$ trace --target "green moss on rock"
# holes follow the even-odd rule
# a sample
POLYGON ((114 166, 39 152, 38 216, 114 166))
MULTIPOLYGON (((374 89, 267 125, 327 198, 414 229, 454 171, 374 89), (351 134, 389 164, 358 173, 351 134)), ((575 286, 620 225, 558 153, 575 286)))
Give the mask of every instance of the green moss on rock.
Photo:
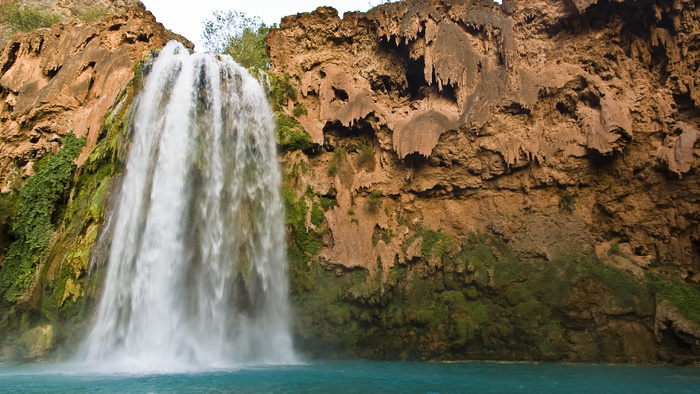
MULTIPOLYGON (((631 312, 641 321, 653 317, 653 297, 646 283, 585 253, 573 253, 553 261, 519 259, 507 245, 489 234, 475 234, 464 240, 455 239, 442 232, 419 227, 415 235, 405 241, 410 246, 418 237, 422 238, 421 257, 389 269, 387 273, 373 277, 365 270, 346 270, 324 265, 321 261, 309 259, 293 274, 299 278, 312 278, 306 287, 292 287, 299 316, 296 326, 299 343, 313 354, 328 357, 351 355, 380 359, 436 359, 440 360, 485 359, 546 361, 578 360, 576 347, 595 345, 585 359, 589 361, 619 361, 631 356, 626 345, 637 332, 602 327, 596 321, 569 317, 594 313, 613 322, 618 314, 628 316, 631 312), (435 256, 440 258, 442 266, 434 267, 435 256)), ((374 235, 379 240, 382 231, 374 235)))
POLYGON ((284 152, 300 150, 309 150, 313 145, 311 141, 311 137, 301 124, 293 117, 281 113, 276 114, 277 142, 279 149, 284 152))
POLYGON ((35 270, 53 235, 56 221, 53 216, 57 206, 64 198, 75 167, 73 160, 77 157, 85 143, 85 138, 77 138, 72 134, 67 134, 64 140, 64 146, 54 155, 31 177, 26 182, 19 194, 19 207, 12 225, 12 233, 16 239, 10 247, 4 261, 0 275, 0 293, 5 301, 12 303, 17 301, 28 289, 35 274, 35 270))

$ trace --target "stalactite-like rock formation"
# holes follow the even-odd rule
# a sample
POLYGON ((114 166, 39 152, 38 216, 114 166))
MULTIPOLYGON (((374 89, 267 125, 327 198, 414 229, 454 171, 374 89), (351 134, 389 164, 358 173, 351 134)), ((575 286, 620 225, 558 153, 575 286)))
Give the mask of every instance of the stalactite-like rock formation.
MULTIPOLYGON (((555 261, 567 253, 593 253, 601 260, 637 278, 671 270, 670 276, 696 289, 700 277, 699 186, 699 59, 700 10, 693 1, 683 0, 509 0, 500 4, 487 0, 406 0, 383 5, 364 13, 346 13, 341 20, 332 7, 288 17, 268 37, 273 71, 286 75, 299 92, 286 103, 288 113, 295 112, 317 148, 287 155, 287 164, 295 175, 290 185, 309 206, 331 199, 337 206, 323 212, 326 224, 317 264, 337 273, 364 271, 381 282, 381 293, 391 292, 394 271, 401 269, 425 279, 451 275, 449 261, 460 257, 466 248, 457 246, 435 253, 435 239, 426 238, 426 231, 443 235, 457 244, 475 234, 491 234, 521 258, 555 261)), ((654 322, 653 308, 639 311, 638 324, 623 323, 625 311, 600 310, 592 300, 609 290, 581 288, 575 301, 583 311, 570 312, 568 319, 599 319, 590 327, 613 326, 622 338, 620 354, 632 354, 636 335, 648 350, 667 326, 663 317, 654 322)), ((375 305, 390 301, 370 301, 364 295, 346 294, 351 303, 375 305)), ((499 275, 497 267, 483 272, 491 281, 499 275)), ((571 359, 596 359, 580 352, 571 359)), ((427 344, 422 354, 436 354, 427 344)), ((652 351, 639 359, 656 359, 652 351)), ((574 347, 582 344, 580 339, 570 339, 574 347)), ((471 354, 492 354, 480 349, 471 354)), ((308 229, 319 227, 308 220, 308 229)))

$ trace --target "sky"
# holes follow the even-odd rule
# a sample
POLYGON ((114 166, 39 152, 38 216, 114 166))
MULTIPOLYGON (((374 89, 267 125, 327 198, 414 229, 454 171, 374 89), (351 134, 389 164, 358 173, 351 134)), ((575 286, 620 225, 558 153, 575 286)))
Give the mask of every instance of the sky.
POLYGON ((201 43, 201 34, 203 21, 211 18, 213 11, 222 11, 235 10, 243 12, 248 16, 259 16, 266 24, 279 23, 282 17, 302 12, 309 12, 314 10, 318 7, 327 5, 336 8, 341 16, 346 11, 367 11, 370 7, 370 2, 377 4, 380 0, 245 0, 141 0, 145 5, 165 27, 187 38, 194 43, 198 52, 206 50, 201 43))
POLYGON ((267 24, 279 23, 282 17, 302 12, 310 12, 321 6, 331 6, 337 9, 341 17, 346 11, 366 11, 371 7, 370 3, 377 6, 383 0, 244 0, 141 0, 146 6, 166 28, 187 38, 196 45, 195 51, 205 51, 201 41, 201 34, 203 21, 210 19, 214 11, 222 11, 235 10, 243 12, 249 17, 258 16, 267 24))

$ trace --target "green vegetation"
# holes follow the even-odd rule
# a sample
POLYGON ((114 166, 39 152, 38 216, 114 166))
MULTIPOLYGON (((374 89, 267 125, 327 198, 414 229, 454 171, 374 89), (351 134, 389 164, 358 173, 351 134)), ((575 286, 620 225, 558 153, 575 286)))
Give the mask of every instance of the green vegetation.
POLYGON ((12 219, 15 217, 19 204, 19 194, 16 190, 9 193, 0 194, 0 254, 4 255, 7 248, 11 242, 10 231, 12 219))
POLYGON ((27 291, 35 274, 35 269, 47 247, 54 232, 56 220, 53 216, 59 205, 65 198, 65 192, 71 179, 75 165, 73 161, 78 155, 85 143, 85 138, 78 139, 72 133, 65 136, 63 148, 56 154, 50 157, 44 165, 39 166, 35 175, 29 178, 20 192, 19 197, 19 208, 12 224, 12 233, 16 239, 12 244, 9 249, 0 273, 0 293, 7 302, 15 302, 27 291))
POLYGON ((305 196, 303 196, 297 199, 293 190, 287 187, 283 187, 282 194, 285 207, 286 223, 291 232, 290 240, 293 244, 289 247, 296 247, 300 253, 315 255, 319 253, 323 245, 320 234, 306 226, 306 216, 308 211, 308 207, 305 196))
MULTIPOLYGON (((34 164, 35 175, 29 178, 18 196, 23 208, 27 201, 32 201, 25 215, 30 220, 23 220, 18 212, 12 227, 23 227, 21 231, 14 232, 16 239, 12 247, 21 249, 19 263, 13 263, 9 253, 0 273, 3 285, 2 306, 26 294, 28 299, 22 299, 22 306, 9 304, 0 315, 0 332, 6 335, 3 345, 7 345, 20 338, 22 333, 42 325, 54 327, 57 348, 73 348, 80 338, 91 314, 105 271, 101 264, 106 256, 99 253, 93 257, 93 247, 97 241, 100 229, 105 219, 105 211, 112 187, 111 179, 123 170, 124 146, 123 139, 129 126, 129 109, 141 83, 141 69, 142 61, 135 68, 135 76, 118 98, 115 110, 105 116, 97 144, 81 167, 75 170, 72 158, 79 152, 84 141, 71 135, 66 137, 63 148, 55 155, 43 157, 34 164), (20 290, 26 286, 26 280, 37 280, 35 290, 29 294, 20 290), (37 245, 41 237, 49 236, 42 251, 27 244, 26 239, 37 245), (27 222, 40 224, 35 228, 49 231, 26 230, 27 222), (87 271, 92 259, 98 262, 88 278, 87 271), (51 214, 46 214, 47 200, 54 200, 51 214), (17 232, 35 234, 17 238, 17 232), (30 269, 31 264, 42 263, 30 269), (35 195, 36 199, 25 197, 35 195)), ((11 349, 19 359, 26 356, 20 347, 11 349)))
POLYGON ((277 113, 276 117, 277 145, 282 152, 287 152, 301 150, 309 150, 313 145, 311 141, 311 137, 301 124, 294 118, 281 113, 277 113))
POLYGON ((332 198, 327 196, 320 196, 319 199, 321 206, 325 212, 333 208, 339 205, 336 198, 332 198))
POLYGON ((360 168, 365 167, 370 167, 374 162, 375 152, 373 148, 369 145, 365 143, 361 143, 358 149, 359 153, 355 160, 356 165, 360 168))
POLYGON ((329 176, 333 176, 337 175, 340 168, 347 160, 347 153, 344 147, 336 147, 334 151, 331 159, 328 164, 327 173, 329 176))
MULTIPOLYGON (((476 233, 464 240, 455 239, 444 233, 418 226, 414 235, 405 240, 404 249, 422 238, 421 257, 407 263, 395 265, 384 275, 371 275, 364 269, 340 270, 336 267, 326 267, 315 259, 308 259, 292 273, 294 283, 305 282, 305 287, 292 287, 299 313, 297 328, 302 345, 318 356, 335 357, 350 354, 367 358, 442 359, 488 358, 507 360, 566 360, 574 345, 567 338, 575 334, 579 344, 590 345, 591 358, 603 361, 616 361, 631 356, 622 354, 625 334, 611 328, 600 329, 595 321, 569 320, 567 315, 611 308, 632 311, 642 319, 653 315, 654 299, 647 283, 600 261, 593 255, 578 253, 561 256, 554 261, 522 260, 505 244, 492 235, 476 233)), ((675 299, 683 299, 689 306, 700 301, 677 289, 664 291, 675 299)), ((375 226, 373 242, 391 242, 393 233, 375 226)))
POLYGON ((80 19, 86 22, 90 22, 101 18, 109 14, 107 10, 100 8, 91 8, 86 10, 85 10, 79 15, 79 19, 80 19))
POLYGON ((320 203, 313 201, 312 208, 310 216, 310 220, 318 232, 322 231, 325 220, 324 212, 321 208, 320 203))
POLYGON ((613 255, 621 255, 622 253, 618 242, 612 242, 608 251, 608 255, 612 256, 613 255))
POLYGON ((306 201, 307 194, 297 198, 293 189, 288 186, 283 186, 282 195, 285 208, 285 220, 287 228, 287 254, 289 263, 292 287, 301 291, 308 291, 313 289, 313 278, 305 274, 311 261, 315 260, 323 245, 322 234, 325 230, 326 223, 325 218, 317 203, 312 204, 311 222, 316 228, 312 229, 307 226, 306 220, 308 205, 306 201))
POLYGON ((232 10, 227 12, 215 11, 210 19, 205 21, 202 36, 206 49, 212 52, 224 53, 229 55, 244 67, 249 68, 268 69, 270 60, 266 50, 265 37, 271 28, 266 26, 259 17, 247 17, 244 13, 232 10))
POLYGON ((559 210, 562 212, 572 213, 575 208, 576 202, 576 195, 569 192, 564 192, 560 194, 559 210))
POLYGON ((393 233, 391 229, 384 229, 377 225, 376 225, 373 233, 372 242, 375 247, 381 239, 386 245, 390 244, 393 237, 393 233))
POLYGON ((654 274, 646 274, 648 279, 659 300, 667 300, 681 312, 686 317, 697 324, 700 324, 700 309, 697 307, 700 306, 700 290, 696 286, 664 278, 654 274))
POLYGON ((309 114, 308 113, 305 107, 301 104, 298 103, 294 105, 293 114, 295 117, 299 117, 305 115, 309 114))
POLYGON ((60 15, 49 12, 37 7, 19 5, 19 4, 0 5, 0 13, 2 21, 10 25, 14 30, 18 30, 24 32, 30 32, 40 28, 50 27, 55 24, 61 21, 60 15))
POLYGON ((241 65, 247 68, 256 68, 264 70, 268 69, 270 60, 266 50, 266 46, 265 37, 269 31, 269 27, 264 24, 262 24, 256 28, 245 28, 239 35, 232 37, 223 52, 229 55, 241 65))
POLYGON ((372 212, 376 212, 381 204, 381 198, 383 197, 383 193, 378 190, 374 190, 369 193, 367 197, 368 199, 368 209, 372 212))
POLYGON ((298 93, 291 82, 291 78, 289 74, 285 74, 281 76, 275 74, 269 73, 268 74, 270 85, 270 99, 274 111, 278 113, 286 106, 289 100, 296 101, 298 93))

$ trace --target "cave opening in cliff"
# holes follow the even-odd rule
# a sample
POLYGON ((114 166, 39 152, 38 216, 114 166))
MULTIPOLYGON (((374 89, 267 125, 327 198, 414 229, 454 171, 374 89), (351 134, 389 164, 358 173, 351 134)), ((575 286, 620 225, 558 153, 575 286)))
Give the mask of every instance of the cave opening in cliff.
POLYGON ((355 120, 350 126, 346 126, 339 121, 330 121, 325 124, 323 131, 324 136, 336 139, 349 139, 353 138, 360 139, 364 139, 370 141, 374 141, 376 138, 375 127, 372 125, 380 120, 372 113, 360 119, 355 120))
POLYGON ((421 89, 425 88, 429 86, 424 74, 425 64, 424 58, 421 57, 416 60, 408 60, 407 63, 406 70, 407 92, 411 100, 415 100, 420 99, 422 94, 421 89))
MULTIPOLYGON (((419 57, 421 58, 408 60, 406 70, 407 92, 411 100, 421 100, 429 96, 437 96, 445 99, 451 102, 457 103, 457 97, 456 86, 452 83, 444 83, 437 87, 437 82, 429 83, 425 77, 425 72, 426 66, 424 57, 419 57)), ((431 80, 436 82, 438 78, 433 68, 430 73, 432 73, 431 80)))

